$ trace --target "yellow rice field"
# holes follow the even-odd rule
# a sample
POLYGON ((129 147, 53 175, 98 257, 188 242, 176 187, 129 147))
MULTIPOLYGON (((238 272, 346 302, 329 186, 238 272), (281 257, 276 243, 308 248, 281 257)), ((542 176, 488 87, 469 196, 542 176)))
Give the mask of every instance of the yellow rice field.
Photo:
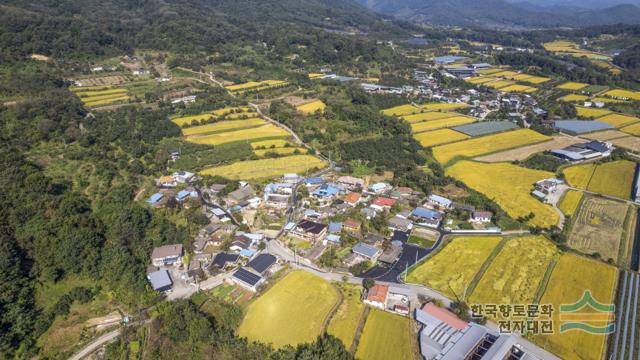
POLYGON ((79 91, 74 92, 79 98, 91 97, 108 95, 119 94, 125 94, 127 93, 127 89, 123 88, 116 88, 112 89, 100 90, 87 91, 83 91, 77 90, 79 91))
POLYGON ((481 76, 477 77, 472 77, 465 79, 465 81, 472 84, 476 84, 476 85, 485 83, 490 82, 496 80, 495 78, 486 76, 481 76))
POLYGON ((620 160, 598 164, 585 164, 568 167, 563 172, 568 183, 573 187, 595 192, 624 199, 630 199, 633 180, 634 180, 636 164, 633 162, 625 160, 620 160))
POLYGON ((503 80, 500 80, 492 82, 486 83, 485 83, 482 85, 496 89, 500 89, 508 86, 515 85, 515 83, 511 81, 503 80))
POLYGON ((626 115, 618 114, 610 114, 603 117, 598 118, 597 120, 607 123, 617 128, 624 127, 624 126, 640 122, 640 119, 635 117, 626 115))
POLYGON ((510 79, 521 74, 518 73, 513 71, 505 70, 507 71, 496 72, 498 73, 493 73, 492 76, 497 77, 507 78, 510 79))
POLYGON ((465 157, 472 157, 489 154, 494 152, 507 150, 545 141, 551 140, 551 137, 543 135, 534 131, 527 129, 520 129, 512 131, 484 136, 446 145, 442 145, 434 148, 433 153, 435 157, 441 164, 445 164, 456 157, 460 156, 465 157))
POLYGON ((532 304, 549 265, 554 256, 559 252, 556 246, 543 236, 524 236, 508 240, 487 269, 469 298, 468 303, 473 304, 495 304, 499 305, 520 304, 532 304))
POLYGON ((471 188, 484 194, 489 198, 494 200, 508 215, 515 219, 527 216, 530 212, 536 216, 528 222, 532 225, 547 228, 558 224, 559 216, 550 205, 544 204, 530 194, 535 182, 548 178, 554 177, 554 173, 524 168, 508 163, 482 163, 463 160, 446 169, 446 175, 451 176, 463 182, 471 188))
POLYGON ((199 122, 204 120, 208 120, 214 118, 218 118, 223 117, 226 119, 235 119, 243 117, 258 117, 254 109, 250 107, 226 107, 224 108, 205 113, 180 117, 176 117, 171 120, 180 127, 191 125, 194 121, 199 122))
POLYGON ((498 68, 494 68, 490 69, 484 69, 476 71, 480 74, 485 75, 491 75, 503 71, 502 69, 498 68))
POLYGON ((415 134, 414 137, 423 147, 429 147, 442 144, 463 140, 470 138, 470 136, 450 129, 442 129, 438 130, 432 131, 415 134))
POLYGON ((501 240, 499 236, 492 236, 482 237, 477 236, 473 237, 456 237, 434 256, 410 272, 407 277, 407 283, 421 284, 434 289, 452 298, 458 297, 463 299, 465 289, 471 282, 484 263, 501 240))
POLYGON ((129 100, 129 96, 125 95, 121 96, 120 95, 115 97, 111 96, 107 97, 102 97, 101 99, 91 98, 83 98, 84 105, 88 107, 96 107, 98 106, 114 104, 118 102, 121 102, 129 100))
MULTIPOLYGON (((613 303, 614 290, 617 279, 617 269, 606 264, 570 253, 561 256, 551 275, 550 279, 540 303, 545 304, 552 304, 555 310, 553 316, 554 333, 550 335, 541 335, 533 337, 533 341, 539 345, 564 359, 597 360, 602 359, 605 348, 606 335, 600 334, 593 334, 578 330, 560 333, 559 309, 561 304, 572 304, 577 302, 582 298, 585 291, 589 291, 598 303, 608 304, 613 303)), ((589 307, 585 310, 589 313, 589 307)))
POLYGON ((603 95, 609 97, 616 98, 624 100, 625 99, 629 99, 637 101, 640 101, 640 92, 620 89, 615 89, 607 92, 603 95))
POLYGON ((415 114, 420 113, 425 111, 421 108, 417 107, 410 104, 404 104, 406 105, 402 105, 386 109, 382 111, 384 115, 393 116, 402 116, 415 114))
POLYGON ((455 116, 453 117, 447 118, 410 124, 413 133, 417 133, 425 131, 449 127, 457 126, 465 124, 472 123, 476 121, 474 118, 463 116, 455 116))
POLYGON ((401 116, 404 120, 410 123, 415 123, 425 121, 429 121, 442 119, 449 118, 456 116, 461 116, 454 112, 440 112, 434 111, 430 112, 420 113, 411 115, 401 116))
POLYGON ((424 104, 421 104, 421 108, 424 109, 434 111, 432 110, 437 110, 446 111, 460 109, 469 107, 469 105, 464 103, 428 103, 424 104))
POLYGON ((576 94, 570 94, 559 98, 558 100, 560 101, 569 102, 583 102, 588 100, 589 98, 588 96, 576 94))
POLYGON ((540 84, 550 81, 551 79, 546 77, 536 76, 531 76, 521 81, 537 85, 540 84))
POLYGON ((289 173, 294 173, 303 174, 312 169, 316 168, 320 169, 326 167, 326 164, 319 158, 309 155, 294 155, 283 157, 237 162, 229 165, 207 168, 201 171, 200 174, 205 175, 221 176, 233 180, 238 180, 242 179, 247 180, 277 177, 289 173))
POLYGON ((574 190, 569 190, 565 192, 558 206, 561 211, 567 216, 572 216, 576 211, 578 207, 583 196, 582 192, 574 190))
POLYGON ((585 83, 571 82, 567 82, 556 86, 556 88, 566 90, 570 90, 575 91, 580 90, 589 86, 590 85, 585 83))
POLYGON ((225 86, 226 89, 232 92, 239 94, 249 91, 258 91, 271 89, 281 87, 288 85, 288 81, 278 80, 265 80, 263 81, 252 81, 244 83, 232 85, 225 86))
POLYGON ((316 79, 320 78, 324 76, 324 74, 320 73, 309 73, 308 76, 309 79, 316 79))
POLYGON ((517 92, 532 93, 538 90, 536 88, 524 85, 513 85, 505 87, 504 87, 500 89, 500 91, 509 92, 517 92))
POLYGON ((601 117, 607 115, 611 113, 611 111, 605 109, 591 108, 576 106, 576 111, 578 116, 586 118, 596 118, 601 117))
POLYGON ((195 126, 187 128, 183 128, 182 131, 183 135, 187 136, 200 135, 215 133, 225 132, 242 129, 255 127, 267 124, 266 122, 260 118, 250 118, 252 119, 240 120, 223 121, 199 126, 195 126))
POLYGON ((290 136, 290 134, 284 130, 276 126, 269 124, 261 127, 255 128, 232 131, 210 135, 189 138, 189 141, 198 144, 215 145, 244 140, 250 142, 261 139, 270 138, 285 138, 290 136))
POLYGON ((591 101, 596 102, 601 102, 607 104, 612 104, 625 103, 629 102, 627 100, 610 98, 608 97, 594 97, 596 98, 592 98, 591 101))
POLYGON ((631 125, 630 125, 623 128, 620 130, 622 131, 629 134, 636 136, 640 136, 640 123, 636 123, 631 125))
POLYGON ((297 110, 305 114, 312 114, 316 112, 317 111, 324 112, 326 105, 320 100, 316 100, 311 102, 310 102, 296 107, 297 110))

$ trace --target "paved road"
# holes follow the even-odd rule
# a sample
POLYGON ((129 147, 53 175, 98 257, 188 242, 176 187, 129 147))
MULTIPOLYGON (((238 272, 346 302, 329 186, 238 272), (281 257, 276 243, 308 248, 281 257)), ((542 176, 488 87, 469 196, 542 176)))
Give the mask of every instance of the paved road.
POLYGON ((112 331, 101 336, 85 346, 85 347, 71 357, 70 356, 70 360, 80 360, 89 355, 98 349, 105 344, 115 341, 121 333, 121 329, 119 328, 112 331))

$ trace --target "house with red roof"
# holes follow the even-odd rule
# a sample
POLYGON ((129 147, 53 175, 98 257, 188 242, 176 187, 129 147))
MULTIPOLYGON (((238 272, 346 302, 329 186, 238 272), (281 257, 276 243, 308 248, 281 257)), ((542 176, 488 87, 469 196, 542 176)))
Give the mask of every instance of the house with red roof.
POLYGON ((368 290, 365 298, 363 301, 364 303, 377 308, 384 310, 386 305, 387 298, 389 291, 389 287, 385 285, 376 284, 368 290))
POLYGON ((369 206, 377 211, 383 211, 384 209, 388 209, 392 207, 392 206, 396 204, 396 200, 394 199, 389 198, 385 197, 377 197, 372 201, 374 202, 369 206))
POLYGON ((350 193, 346 195, 344 199, 345 203, 353 207, 354 207, 360 202, 362 197, 360 193, 354 192, 350 192, 350 193))

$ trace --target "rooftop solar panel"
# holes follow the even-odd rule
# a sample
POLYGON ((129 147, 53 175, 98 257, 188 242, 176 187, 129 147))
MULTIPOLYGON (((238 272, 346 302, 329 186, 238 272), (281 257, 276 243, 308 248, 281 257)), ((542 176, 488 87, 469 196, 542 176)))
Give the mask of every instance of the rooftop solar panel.
POLYGON ((261 274, 274 264, 276 260, 275 256, 268 254, 261 254, 249 262, 246 266, 252 268, 261 274))
POLYGON ((233 277, 251 286, 255 286, 262 278, 262 277, 253 273, 249 271, 244 268, 240 268, 234 273, 233 277))

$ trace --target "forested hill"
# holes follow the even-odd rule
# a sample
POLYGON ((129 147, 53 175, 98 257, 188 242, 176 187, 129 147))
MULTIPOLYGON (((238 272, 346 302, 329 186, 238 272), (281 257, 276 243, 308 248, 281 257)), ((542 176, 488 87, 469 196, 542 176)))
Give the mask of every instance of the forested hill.
POLYGON ((78 0, 49 0, 37 1, 5 0, 0 6, 0 60, 16 59, 35 53, 60 57, 75 57, 118 54, 138 48, 180 51, 206 50, 213 51, 223 43, 245 41, 268 41, 279 38, 284 31, 290 35, 297 32, 320 31, 341 31, 392 35, 404 33, 410 26, 387 21, 380 16, 349 0, 78 0))
POLYGON ((404 20, 408 20, 420 23, 430 23, 442 25, 465 26, 512 27, 524 27, 528 28, 543 27, 577 27, 623 23, 628 24, 640 24, 640 8, 632 5, 620 5, 598 10, 581 9, 569 7, 555 7, 549 8, 528 6, 524 4, 509 3, 503 0, 357 0, 362 4, 382 14, 391 15, 404 20))

